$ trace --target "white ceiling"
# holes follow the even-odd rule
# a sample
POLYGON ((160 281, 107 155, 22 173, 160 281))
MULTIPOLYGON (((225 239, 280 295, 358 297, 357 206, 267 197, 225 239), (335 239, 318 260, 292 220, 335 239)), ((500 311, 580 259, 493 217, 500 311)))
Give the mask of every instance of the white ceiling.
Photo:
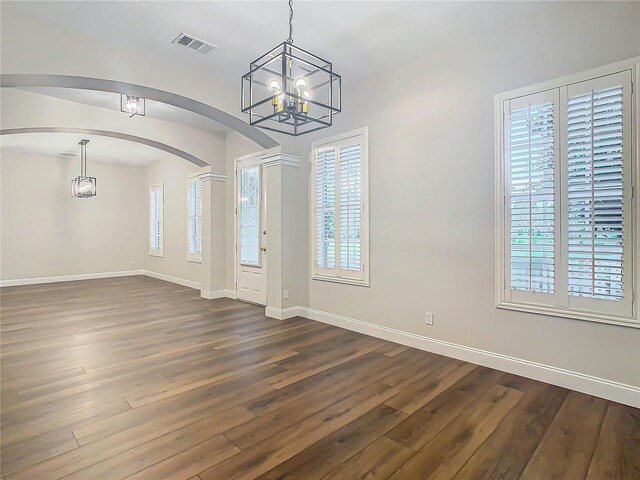
POLYGON ((3 153, 8 152, 57 156, 77 161, 79 166, 80 148, 78 143, 83 139, 91 140, 87 146, 87 166, 89 173, 91 161, 141 166, 145 166, 169 155, 167 153, 149 146, 119 139, 94 135, 63 133, 29 133, 25 134, 4 135, 0 136, 0 144, 3 153), (71 157, 61 156, 61 153, 70 153, 77 154, 77 157, 71 157))
MULTIPOLYGON (((66 1, 2 2, 3 16, 18 13, 43 19, 48 23, 77 34, 79 41, 87 35, 113 47, 114 56, 120 51, 141 51, 140 62, 146 57, 163 58, 166 62, 168 75, 176 69, 186 69, 194 74, 208 73, 223 77, 239 87, 241 74, 247 70, 250 62, 288 37, 288 6, 285 0, 248 2, 236 0, 200 2, 186 1, 132 1, 128 2, 66 1), (182 31, 221 47, 204 55, 170 44, 182 31)), ((347 80, 355 81, 400 62, 424 55, 466 37, 476 35, 501 23, 523 21, 540 7, 534 2, 500 2, 340 1, 295 1, 294 40, 296 44, 333 62, 335 70, 347 80)), ((24 25, 23 32, 28 38, 30 25, 24 25)))
MULTIPOLYGON (((110 58, 82 58, 87 62, 102 62, 109 65, 113 80, 137 81, 127 74, 133 70, 131 62, 148 67, 152 75, 173 76, 180 86, 185 79, 204 79, 197 85, 207 85, 225 99, 229 113, 240 116, 240 77, 248 68, 249 63, 288 37, 288 8, 286 0, 249 2, 237 0, 200 2, 184 1, 32 1, 0 2, 3 25, 18 22, 24 41, 12 43, 17 50, 40 47, 29 40, 45 26, 49 41, 44 51, 60 52, 55 61, 63 73, 75 74, 65 69, 67 59, 78 57, 71 44, 58 44, 56 32, 72 33, 78 44, 106 45, 110 58), (203 55, 171 43, 183 31, 221 47, 203 55)), ((295 0, 294 38, 297 45, 333 62, 334 70, 343 76, 343 83, 354 88, 369 76, 415 58, 427 56, 439 49, 507 22, 515 24, 535 15, 540 5, 534 2, 308 1, 295 0)), ((144 165, 157 158, 159 152, 152 148, 114 139, 96 138, 89 146, 90 159, 144 165)), ((35 148, 38 152, 55 155, 77 147, 78 139, 59 134, 29 134, 2 139, 3 148, 35 148)), ((225 133, 226 127, 187 111, 160 103, 147 101, 148 117, 185 124, 204 130, 225 133)), ((119 110, 120 100, 117 94, 66 89, 41 89, 36 92, 98 107, 119 110)), ((185 95, 202 98, 202 93, 184 90, 185 95)), ((402 79, 398 79, 398 88, 402 88, 402 79)))

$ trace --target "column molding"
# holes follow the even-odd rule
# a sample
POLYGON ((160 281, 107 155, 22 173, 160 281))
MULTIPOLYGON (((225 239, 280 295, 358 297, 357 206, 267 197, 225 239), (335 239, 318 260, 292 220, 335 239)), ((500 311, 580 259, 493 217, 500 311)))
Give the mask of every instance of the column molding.
POLYGON ((229 176, 225 173, 213 172, 206 172, 198 175, 198 178, 203 181, 220 182, 226 182, 228 177, 229 176))
POLYGON ((281 153, 277 153, 263 157, 262 157, 261 161, 262 165, 266 168, 277 166, 283 166, 298 167, 300 162, 300 158, 296 156, 288 154, 281 153))

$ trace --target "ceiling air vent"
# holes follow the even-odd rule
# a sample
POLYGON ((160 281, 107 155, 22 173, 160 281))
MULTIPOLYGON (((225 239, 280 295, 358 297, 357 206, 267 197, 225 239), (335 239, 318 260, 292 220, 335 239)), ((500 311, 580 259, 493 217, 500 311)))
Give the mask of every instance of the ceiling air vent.
POLYGON ((189 48, 202 54, 206 54, 212 50, 219 48, 217 45, 214 45, 197 38, 195 36, 182 32, 172 43, 177 45, 189 48))

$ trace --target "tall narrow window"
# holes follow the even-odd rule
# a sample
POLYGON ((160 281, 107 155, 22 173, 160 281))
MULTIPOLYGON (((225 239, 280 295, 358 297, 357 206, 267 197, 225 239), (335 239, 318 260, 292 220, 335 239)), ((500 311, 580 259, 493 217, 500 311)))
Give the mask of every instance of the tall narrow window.
POLYGON ((633 233, 638 226, 634 225, 633 161, 635 137, 632 126, 632 75, 637 66, 630 66, 626 69, 616 68, 613 73, 599 72, 591 77, 581 74, 534 93, 527 93, 525 88, 499 97, 502 102, 501 121, 503 128, 499 171, 504 173, 499 185, 503 201, 498 204, 500 232, 499 248, 502 252, 499 261, 498 307, 618 323, 639 323, 635 301, 633 233))
POLYGON ((240 247, 240 263, 244 265, 259 266, 261 258, 260 251, 260 225, 261 175, 260 166, 254 166, 240 169, 240 209, 239 213, 240 247))
POLYGON ((187 232, 188 254, 188 261, 193 262, 202 262, 202 218, 203 210, 202 187, 202 181, 195 175, 189 177, 188 181, 187 196, 187 232))
POLYGON ((149 255, 163 257, 163 212, 164 208, 163 195, 163 184, 149 186, 149 255))
POLYGON ((363 129, 326 140, 314 143, 313 148, 313 235, 314 241, 313 278, 323 280, 331 280, 368 286, 368 271, 366 263, 368 258, 368 224, 366 215, 368 192, 368 173, 367 130, 363 129))

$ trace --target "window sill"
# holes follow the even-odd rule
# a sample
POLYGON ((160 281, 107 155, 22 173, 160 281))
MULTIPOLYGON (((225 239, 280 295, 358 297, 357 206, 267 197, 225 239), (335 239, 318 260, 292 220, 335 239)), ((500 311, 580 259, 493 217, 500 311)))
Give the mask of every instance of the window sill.
POLYGON ((320 281, 336 283, 366 287, 369 287, 369 282, 364 280, 350 279, 346 278, 334 277, 318 275, 312 275, 312 280, 316 280, 320 281))
POLYGON ((573 310, 568 310, 550 307, 516 303, 512 302, 502 301, 496 305, 496 308, 501 309, 546 315, 607 324, 636 328, 640 328, 640 323, 635 318, 622 317, 611 315, 591 313, 573 310))
POLYGON ((202 264, 202 259, 190 259, 192 258, 186 260, 188 261, 186 262, 191 263, 198 264, 202 264))
POLYGON ((162 252, 159 253, 155 252, 149 252, 149 256, 163 258, 163 256, 164 256, 162 252))

